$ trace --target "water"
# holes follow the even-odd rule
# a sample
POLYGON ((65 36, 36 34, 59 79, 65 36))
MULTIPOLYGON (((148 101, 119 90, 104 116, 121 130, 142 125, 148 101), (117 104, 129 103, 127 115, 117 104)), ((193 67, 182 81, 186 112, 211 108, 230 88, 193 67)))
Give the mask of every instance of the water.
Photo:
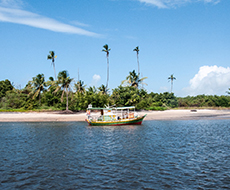
POLYGON ((92 127, 88 126, 83 122, 77 122, 57 123, 53 122, 47 123, 0 123, 0 189, 26 189, 30 190, 35 189, 230 189, 230 120, 209 120, 205 121, 144 121, 142 126, 102 127, 92 127))

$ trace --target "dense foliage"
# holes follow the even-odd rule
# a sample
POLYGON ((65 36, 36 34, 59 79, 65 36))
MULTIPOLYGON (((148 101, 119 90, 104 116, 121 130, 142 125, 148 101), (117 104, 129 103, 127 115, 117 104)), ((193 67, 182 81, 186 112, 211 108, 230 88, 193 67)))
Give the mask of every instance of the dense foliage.
POLYGON ((178 106, 181 107, 230 107, 230 96, 226 96, 206 95, 199 95, 195 97, 188 96, 184 98, 178 98, 178 106))
MULTIPOLYGON (((142 88, 138 88, 138 84, 141 84, 142 80, 139 80, 139 75, 135 76, 135 81, 137 81, 137 85, 132 85, 132 83, 126 83, 129 85, 123 86, 121 85, 109 92, 106 86, 102 85, 97 88, 95 86, 86 88, 83 81, 73 82, 73 79, 69 77, 67 71, 63 71, 58 73, 58 80, 54 80, 51 76, 46 82, 44 74, 39 74, 30 81, 27 84, 23 89, 15 89, 9 80, 0 81, 0 110, 31 110, 36 109, 63 110, 67 109, 76 111, 85 110, 90 103, 94 107, 103 107, 107 105, 124 106, 134 106, 139 110, 143 109, 148 110, 162 110, 179 107, 183 108, 190 107, 230 107, 230 96, 214 96, 200 95, 193 97, 176 98, 173 93, 166 92, 162 93, 149 93, 142 88)), ((130 76, 126 77, 132 82, 132 72, 130 72, 130 76)))
POLYGON ((0 81, 0 99, 5 96, 7 91, 9 91, 13 89, 13 87, 11 83, 7 78, 5 81, 0 81))

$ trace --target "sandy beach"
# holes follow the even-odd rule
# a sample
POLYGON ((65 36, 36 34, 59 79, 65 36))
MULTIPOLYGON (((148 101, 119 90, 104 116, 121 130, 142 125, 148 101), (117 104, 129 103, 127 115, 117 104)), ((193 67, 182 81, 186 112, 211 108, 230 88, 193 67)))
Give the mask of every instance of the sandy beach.
MULTIPOLYGON (((142 111, 138 113, 141 115, 147 114, 145 120, 199 120, 206 119, 204 120, 217 119, 230 119, 230 110, 197 110, 193 111, 189 110, 168 110, 164 111, 142 111)), ((67 121, 85 121, 86 117, 86 113, 62 114, 55 112, 39 112, 17 113, 13 113, 9 112, 11 113, 0 113, 0 122, 34 122, 67 121)))

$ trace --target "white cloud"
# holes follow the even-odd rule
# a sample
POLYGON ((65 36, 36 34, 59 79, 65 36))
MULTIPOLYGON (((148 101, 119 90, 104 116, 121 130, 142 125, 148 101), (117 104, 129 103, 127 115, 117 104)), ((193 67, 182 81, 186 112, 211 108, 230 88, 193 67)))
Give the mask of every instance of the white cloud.
POLYGON ((0 0, 0 6, 3 7, 19 8, 21 8, 23 4, 24 3, 20 0, 0 0))
POLYGON ((207 3, 211 3, 216 4, 220 2, 220 0, 138 0, 142 3, 150 4, 151 5, 155 6, 159 8, 168 8, 177 7, 183 4, 187 3, 202 2, 207 3))
POLYGON ((72 21, 71 23, 78 26, 85 27, 89 27, 89 25, 84 23, 82 23, 78 21, 72 21))
MULTIPOLYGON (((0 21, 5 22, 7 22, 21 24, 43 29, 50 30, 56 32, 67 33, 83 35, 88 36, 99 36, 98 34, 79 28, 71 25, 65 24, 54 19, 46 17, 27 11, 19 9, 14 8, 10 8, 0 7, 0 21)), ((3 2, 2 0, 1 4, 8 4, 3 2)), ((5 2, 9 2, 11 1, 7 1, 5 2)))
POLYGON ((159 92, 161 93, 170 91, 169 90, 169 88, 165 86, 163 86, 159 88, 159 92))
POLYGON ((184 91, 187 95, 191 95, 193 96, 201 94, 214 95, 224 95, 230 86, 230 69, 228 66, 227 68, 215 66, 204 66, 200 67, 199 71, 190 81, 190 86, 184 89, 184 91))
POLYGON ((159 8, 167 8, 166 4, 165 4, 164 0, 139 0, 140 2, 148 4, 151 4, 158 7, 159 8))
POLYGON ((93 77, 92 81, 90 85, 91 86, 97 86, 97 85, 101 78, 100 75, 94 74, 93 77))

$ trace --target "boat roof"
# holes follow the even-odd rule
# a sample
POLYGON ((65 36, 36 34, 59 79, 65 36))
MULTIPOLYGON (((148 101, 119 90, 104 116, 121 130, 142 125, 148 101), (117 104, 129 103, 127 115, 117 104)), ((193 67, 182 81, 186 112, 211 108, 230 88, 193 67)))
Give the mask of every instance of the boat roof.
POLYGON ((127 107, 118 107, 114 109, 135 109, 135 106, 131 106, 127 107))
POLYGON ((107 108, 102 108, 98 107, 86 108, 89 110, 114 110, 114 109, 118 110, 131 109, 135 109, 135 106, 129 106, 127 107, 121 107, 107 108))

